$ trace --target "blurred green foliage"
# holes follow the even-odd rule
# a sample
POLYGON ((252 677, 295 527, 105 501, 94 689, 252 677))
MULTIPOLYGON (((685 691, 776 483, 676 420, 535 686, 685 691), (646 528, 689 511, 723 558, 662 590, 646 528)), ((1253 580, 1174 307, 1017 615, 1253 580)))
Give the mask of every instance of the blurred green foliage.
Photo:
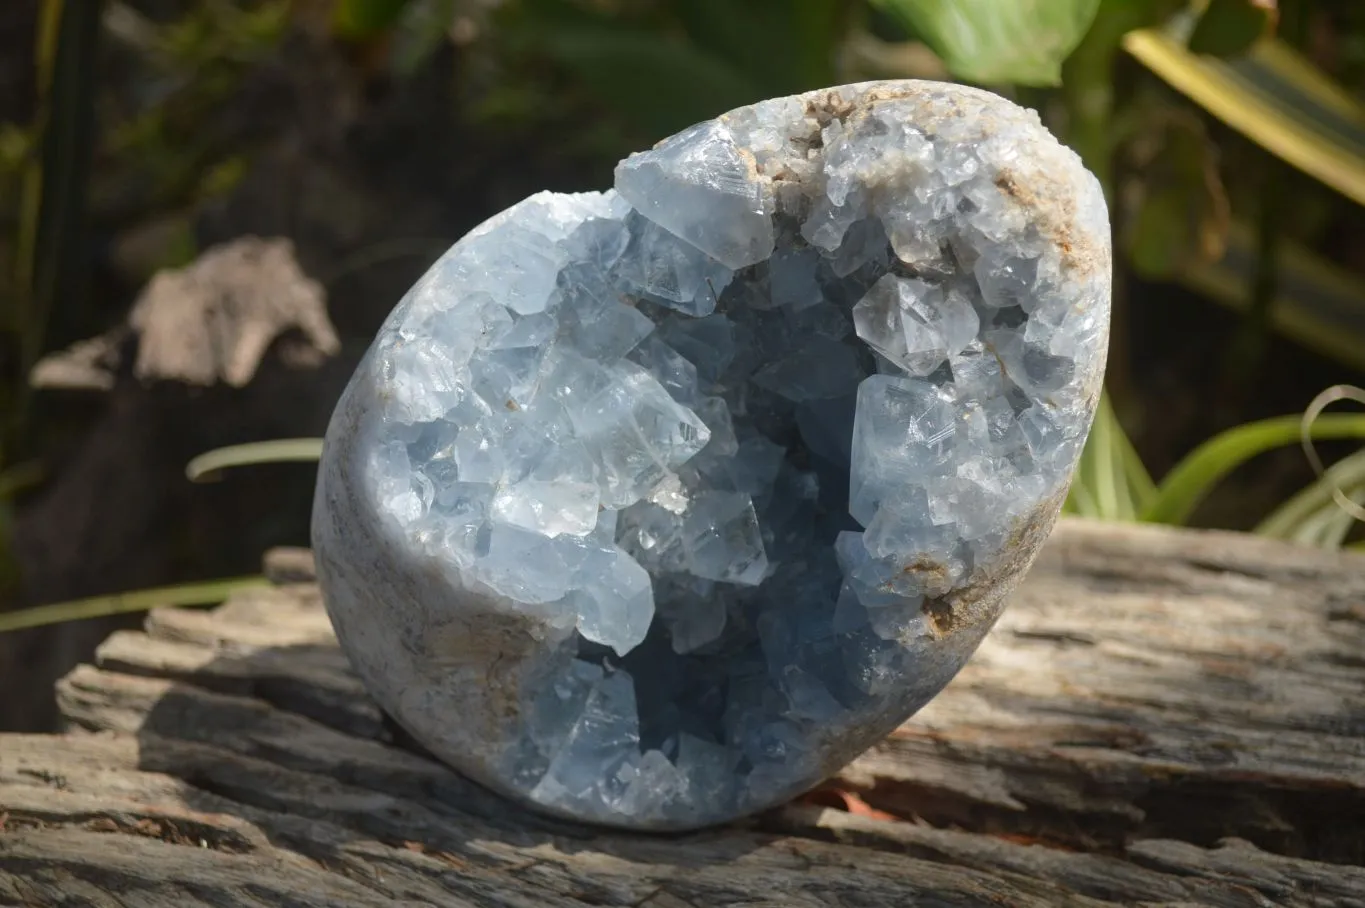
POLYGON ((1089 30, 1100 7, 1100 0, 1020 0, 1004 4, 993 0, 874 0, 874 5, 890 13, 937 52, 953 75, 962 80, 984 84, 1007 84, 1033 86, 1055 86, 1061 84, 1062 64, 1089 30))

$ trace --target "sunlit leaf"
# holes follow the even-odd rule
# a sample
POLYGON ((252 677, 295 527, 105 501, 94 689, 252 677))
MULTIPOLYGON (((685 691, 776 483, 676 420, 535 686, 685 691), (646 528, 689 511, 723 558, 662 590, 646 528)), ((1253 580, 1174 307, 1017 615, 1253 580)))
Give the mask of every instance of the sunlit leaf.
POLYGON ((260 575, 162 587, 132 592, 93 597, 4 613, 0 613, 0 633, 41 626, 143 611, 170 606, 212 605, 220 602, 240 591, 271 586, 269 581, 260 575))
POLYGON ((1054 86, 1061 82, 1061 64, 1086 33, 1100 5, 1098 0, 894 0, 873 0, 874 4, 899 20, 939 54, 955 77, 976 83, 1054 86))
POLYGON ((222 470, 243 466, 288 462, 317 462, 322 454, 323 440, 316 438, 300 438, 251 443, 215 449, 193 459, 186 467, 186 475, 192 481, 201 481, 213 478, 222 470))
POLYGON ((1127 33, 1122 42, 1126 50, 1178 91, 1227 124, 1278 157, 1356 201, 1365 205, 1365 108, 1282 41, 1260 41, 1246 54, 1232 61, 1196 54, 1186 48, 1179 30, 1141 29, 1127 33))
MULTIPOLYGON (((1216 484, 1233 470, 1258 455, 1279 447, 1300 443, 1302 416, 1295 415, 1267 419, 1232 428, 1206 441, 1179 462, 1158 485, 1154 501, 1138 515, 1142 521, 1169 524, 1183 524, 1216 484)), ((1365 415, 1323 415, 1312 424, 1311 435, 1317 441, 1352 438, 1365 438, 1365 415)))
POLYGON ((1188 45, 1190 52, 1225 57, 1236 56, 1247 52, 1256 42, 1272 33, 1278 18, 1276 0, 1209 0, 1208 5, 1199 17, 1190 35, 1188 45))

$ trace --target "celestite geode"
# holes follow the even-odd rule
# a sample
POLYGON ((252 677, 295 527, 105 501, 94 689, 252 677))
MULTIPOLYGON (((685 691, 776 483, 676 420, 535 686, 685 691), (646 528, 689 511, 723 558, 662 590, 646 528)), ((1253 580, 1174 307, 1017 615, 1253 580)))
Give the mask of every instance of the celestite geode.
POLYGON ((1104 367, 1110 287, 1108 211, 1095 178, 1026 111, 988 92, 948 84, 907 81, 858 84, 763 102, 691 127, 618 165, 614 191, 535 195, 492 218, 454 245, 397 305, 351 382, 328 429, 312 528, 325 600, 342 645, 375 699, 433 753, 487 786, 548 813, 627 828, 680 829, 716 823, 770 806, 809 788, 897 726, 942 689, 974 650, 1052 526, 1091 421, 1104 367))

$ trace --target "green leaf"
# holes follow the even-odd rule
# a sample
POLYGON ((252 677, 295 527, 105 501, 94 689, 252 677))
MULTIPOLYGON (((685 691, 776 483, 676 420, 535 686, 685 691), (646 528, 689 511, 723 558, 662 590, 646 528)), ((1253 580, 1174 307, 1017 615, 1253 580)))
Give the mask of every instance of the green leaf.
POLYGON ((316 438, 300 438, 251 443, 215 449, 193 459, 186 467, 186 475, 193 482, 214 479, 220 471, 234 467, 285 462, 317 462, 322 454, 323 440, 316 438))
POLYGON ((396 23, 410 0, 337 0, 333 15, 333 29, 343 37, 361 39, 374 37, 396 23))
POLYGON ((543 47, 550 57, 571 71, 586 88, 642 132, 660 139, 690 124, 713 117, 717 113, 762 99, 763 91, 723 59, 709 55, 684 42, 652 30, 592 25, 559 27, 542 35, 543 47))
POLYGON ((169 606, 209 605, 219 603, 238 591, 271 586, 269 581, 260 575, 162 587, 133 592, 100 596, 31 608, 0 614, 0 633, 41 626, 142 611, 169 606))
POLYGON ((1244 56, 1231 60, 1191 53, 1181 36, 1161 29, 1142 28, 1126 33, 1122 40, 1125 49, 1159 77, 1217 118, 1277 156, 1361 204, 1365 204, 1365 109, 1357 98, 1280 39, 1258 42, 1244 56))
POLYGON ((1009 83, 1040 86, 1060 85, 1062 62, 1078 44, 1094 19, 1101 0, 914 0, 873 0, 874 4, 902 22, 939 54, 955 77, 982 84, 1009 83))
POLYGON ((798 4, 785 0, 747 0, 742 4, 727 0, 690 0, 668 4, 697 50, 733 64, 758 86, 766 98, 804 91, 836 81, 834 68, 837 52, 846 31, 843 20, 844 0, 802 0, 798 4))
MULTIPOLYGON (((1346 457, 1335 464, 1321 477, 1284 503, 1257 525, 1254 533, 1280 539, 1301 539, 1304 535, 1304 528, 1310 526, 1324 514, 1335 514, 1345 518, 1345 526, 1348 531, 1352 520, 1350 514, 1340 508, 1335 501, 1334 491, 1340 489, 1350 496, 1365 491, 1365 450, 1346 457)), ((1338 541, 1345 536, 1344 531, 1338 541)))
MULTIPOLYGON (((1216 483, 1237 467, 1261 453, 1301 441, 1302 416, 1294 415, 1261 420, 1230 429, 1206 441, 1175 465, 1159 485, 1154 500, 1139 516, 1143 521, 1167 524, 1183 524, 1216 483)), ((1324 415, 1312 423, 1310 434, 1315 441, 1365 437, 1365 415, 1324 415)))
POLYGON ((1199 17, 1189 38, 1188 45, 1191 52, 1222 57, 1238 56, 1245 53, 1258 41, 1272 32, 1278 16, 1275 0, 1210 0, 1205 10, 1199 17))
POLYGON ((1149 504, 1155 494, 1154 484, 1118 420, 1107 395, 1102 395, 1068 496, 1066 512, 1097 519, 1127 521, 1135 520, 1138 513, 1149 504))

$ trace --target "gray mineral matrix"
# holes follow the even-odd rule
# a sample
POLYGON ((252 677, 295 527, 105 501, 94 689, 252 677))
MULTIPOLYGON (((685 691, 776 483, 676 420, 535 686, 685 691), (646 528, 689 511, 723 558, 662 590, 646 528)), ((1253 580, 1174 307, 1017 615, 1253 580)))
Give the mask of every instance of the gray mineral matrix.
POLYGON ((1106 206, 1097 180, 1025 110, 986 91, 926 81, 856 84, 758 103, 686 129, 617 166, 614 191, 535 195, 490 219, 452 247, 398 303, 348 387, 326 435, 312 530, 326 603, 342 645, 374 698, 433 753, 480 783, 546 813, 617 827, 663 830, 702 827, 770 807, 813 786, 890 732, 943 688, 978 645, 1055 522, 1100 392, 1109 317, 1111 254, 1106 206))

